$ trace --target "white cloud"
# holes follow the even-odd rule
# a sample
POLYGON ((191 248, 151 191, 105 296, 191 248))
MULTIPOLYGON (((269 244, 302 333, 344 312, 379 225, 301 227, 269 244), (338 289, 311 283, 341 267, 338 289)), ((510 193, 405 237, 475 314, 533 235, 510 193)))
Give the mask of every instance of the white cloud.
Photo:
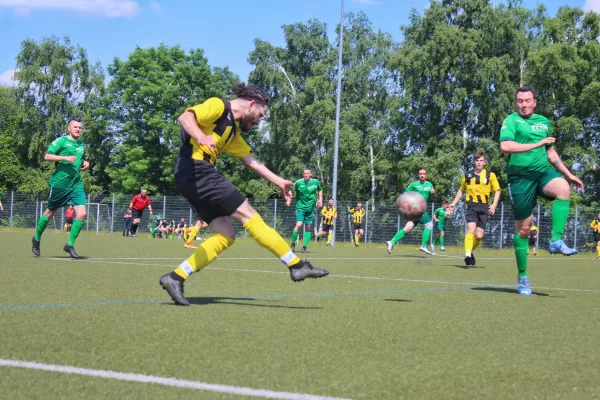
POLYGON ((152 10, 156 11, 160 11, 162 8, 158 2, 154 1, 153 1, 149 3, 152 10))
POLYGON ((96 15, 109 18, 128 17, 135 16, 140 12, 140 8, 136 1, 130 0, 0 0, 0 8, 9 8, 19 15, 27 15, 34 11, 43 10, 63 10, 76 12, 85 14, 96 15))
POLYGON ((595 11, 596 13, 600 13, 600 0, 586 0, 586 1, 583 7, 584 11, 588 12, 589 11, 595 11))
POLYGON ((0 74, 0 86, 17 86, 17 82, 13 79, 14 72, 15 74, 15 69, 10 69, 5 71, 0 74))
POLYGON ((352 0, 352 3, 356 4, 365 5, 381 5, 382 3, 382 1, 378 0, 352 0))

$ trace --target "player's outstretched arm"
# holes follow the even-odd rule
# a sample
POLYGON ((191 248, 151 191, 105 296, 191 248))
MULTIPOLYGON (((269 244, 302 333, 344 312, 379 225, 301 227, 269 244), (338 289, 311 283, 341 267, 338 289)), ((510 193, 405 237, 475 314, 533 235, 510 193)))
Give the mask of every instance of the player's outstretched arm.
POLYGON ((463 193, 464 192, 460 189, 458 189, 454 199, 451 204, 450 203, 448 207, 452 212, 462 197, 463 193))
POLYGON ((290 190, 293 188, 294 183, 288 180, 282 178, 272 172, 252 155, 249 155, 242 158, 241 160, 246 167, 255 173, 268 181, 273 184, 279 187, 282 195, 287 201, 291 201, 291 194, 290 190))
POLYGON ((556 151, 553 146, 547 148, 546 152, 548 160, 553 167, 560 173, 570 182, 576 185, 578 188, 583 189, 584 185, 582 181, 577 177, 565 166, 560 157, 556 151))
POLYGON ((495 190, 494 197, 492 204, 490 205, 488 210, 490 215, 494 215, 497 207, 498 206, 501 194, 500 190, 496 191, 495 190))
POLYGON ((557 140, 553 137, 546 137, 538 142, 531 144, 523 144, 513 141, 509 140, 505 140, 500 143, 501 151, 507 154, 513 154, 526 152, 547 145, 552 144, 557 140))

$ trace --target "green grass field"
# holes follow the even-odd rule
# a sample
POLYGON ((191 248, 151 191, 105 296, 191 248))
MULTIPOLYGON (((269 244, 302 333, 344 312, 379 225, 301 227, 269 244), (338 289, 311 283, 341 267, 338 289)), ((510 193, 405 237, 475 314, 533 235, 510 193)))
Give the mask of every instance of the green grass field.
POLYGON ((360 399, 499 399, 600 398, 600 261, 587 254, 574 257, 550 256, 545 250, 530 259, 529 275, 535 295, 523 298, 516 293, 516 269, 511 251, 477 251, 477 268, 465 268, 459 248, 434 256, 423 255, 414 246, 398 247, 390 257, 382 245, 328 247, 313 242, 306 257, 317 266, 329 269, 330 277, 293 284, 284 265, 250 240, 239 240, 221 258, 186 282, 186 296, 194 303, 189 307, 175 307, 157 281, 192 252, 179 241, 82 234, 74 247, 86 260, 70 260, 62 250, 67 235, 48 230, 42 240, 42 258, 31 255, 31 232, 0 232, 2 290, 0 294, 0 397, 6 399, 39 399, 43 398, 232 399, 266 397, 309 400, 313 396, 360 399), (155 377, 144 383, 116 379, 107 371, 146 375, 155 377), (18 361, 59 365, 57 372, 15 366, 18 361), (158 384, 159 377, 191 381, 197 386, 186 388, 158 384), (67 373, 69 367, 106 371, 97 376, 67 373))

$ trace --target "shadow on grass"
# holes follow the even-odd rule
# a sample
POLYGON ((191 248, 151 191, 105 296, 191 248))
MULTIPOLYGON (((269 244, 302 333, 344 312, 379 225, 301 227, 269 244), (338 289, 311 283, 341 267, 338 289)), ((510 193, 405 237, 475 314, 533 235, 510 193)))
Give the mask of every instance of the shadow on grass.
MULTIPOLYGON (((56 259, 73 260, 73 261, 82 260, 86 260, 90 258, 91 257, 83 256, 79 256, 79 258, 73 258, 70 256, 52 256, 54 257, 49 257, 47 258, 56 259)), ((46 258, 44 257, 39 257, 42 258, 46 258)))
MULTIPOLYGON (((293 309, 316 310, 323 308, 321 307, 286 306, 270 304, 264 304, 246 303, 246 301, 250 302, 255 301, 266 301, 263 299, 255 299, 250 297, 246 298, 242 297, 189 297, 188 299, 191 304, 196 305, 209 305, 213 304, 224 305, 238 305, 256 307, 280 308, 293 309)), ((173 303, 167 303, 167 305, 176 305, 173 303)))
POLYGON ((385 301, 396 302, 412 302, 411 300, 401 299, 384 299, 385 301))
MULTIPOLYGON (((515 294, 519 294, 518 289, 514 288, 510 288, 488 287, 473 287, 472 290, 487 291, 505 293, 515 294)), ((545 293, 532 291, 532 295, 540 296, 545 297, 556 297, 554 296, 550 296, 549 294, 545 293)))
POLYGON ((445 265, 448 266, 453 266, 457 268, 466 269, 464 270, 471 269, 482 269, 486 267, 480 266, 476 266, 458 265, 445 265))

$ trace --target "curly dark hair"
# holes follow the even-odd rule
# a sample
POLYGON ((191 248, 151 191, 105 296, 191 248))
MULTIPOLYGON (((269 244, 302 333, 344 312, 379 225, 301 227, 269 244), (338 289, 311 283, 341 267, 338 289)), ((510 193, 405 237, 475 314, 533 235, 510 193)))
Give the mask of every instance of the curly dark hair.
POLYGON ((232 87, 232 93, 238 98, 244 98, 254 100, 263 103, 268 106, 269 104, 269 98, 267 94, 261 89, 255 86, 250 85, 240 82, 232 87))

